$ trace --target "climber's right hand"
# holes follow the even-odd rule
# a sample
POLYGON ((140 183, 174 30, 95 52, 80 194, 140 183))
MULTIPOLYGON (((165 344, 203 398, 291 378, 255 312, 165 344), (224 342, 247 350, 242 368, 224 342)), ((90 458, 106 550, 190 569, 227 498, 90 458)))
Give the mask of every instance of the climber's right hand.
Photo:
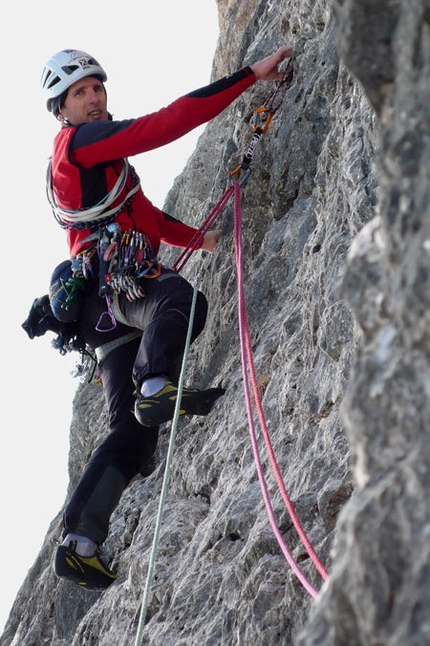
POLYGON ((289 44, 281 47, 273 54, 251 65, 251 67, 257 79, 265 81, 272 80, 281 80, 283 75, 278 69, 279 64, 283 62, 286 58, 291 58, 293 53, 293 48, 289 44))

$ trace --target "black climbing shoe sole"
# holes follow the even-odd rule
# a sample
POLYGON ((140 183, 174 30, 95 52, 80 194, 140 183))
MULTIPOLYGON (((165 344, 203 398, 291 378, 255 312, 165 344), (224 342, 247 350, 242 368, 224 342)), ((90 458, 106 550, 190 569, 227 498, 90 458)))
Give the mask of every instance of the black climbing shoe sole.
POLYGON ((81 586, 91 590, 105 590, 117 577, 103 562, 96 546, 94 555, 90 557, 83 557, 76 553, 76 541, 71 541, 69 546, 61 545, 57 549, 54 566, 55 573, 60 577, 71 581, 81 586))
MULTIPOLYGON (((178 392, 178 388, 168 381, 161 391, 150 397, 145 397, 140 394, 137 397, 134 410, 137 420, 144 426, 157 426, 172 419, 175 411, 176 403, 178 392)), ((225 389, 219 388, 212 388, 200 391, 201 390, 183 388, 182 393, 179 415, 201 415, 205 416, 209 413, 217 399, 225 394, 225 389)))

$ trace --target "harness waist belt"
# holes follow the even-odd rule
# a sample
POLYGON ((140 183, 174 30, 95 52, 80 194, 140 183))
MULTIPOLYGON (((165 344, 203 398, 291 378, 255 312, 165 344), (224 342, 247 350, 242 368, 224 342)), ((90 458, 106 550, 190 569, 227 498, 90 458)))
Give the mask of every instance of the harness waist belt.
POLYGON ((141 330, 136 330, 131 332, 112 341, 102 345, 95 349, 96 358, 99 363, 112 351, 118 347, 139 337, 143 334, 141 330))

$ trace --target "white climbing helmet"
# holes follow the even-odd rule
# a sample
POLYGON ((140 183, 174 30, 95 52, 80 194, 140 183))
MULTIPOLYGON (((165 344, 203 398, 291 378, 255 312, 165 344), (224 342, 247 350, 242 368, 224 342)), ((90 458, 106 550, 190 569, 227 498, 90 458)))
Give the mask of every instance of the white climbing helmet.
POLYGON ((96 59, 87 53, 80 50, 71 49, 67 49, 59 52, 49 59, 43 71, 41 81, 42 88, 48 92, 47 107, 48 111, 52 111, 52 104, 54 99, 61 96, 61 94, 77 81, 88 76, 100 77, 102 82, 107 81, 107 75, 96 59))

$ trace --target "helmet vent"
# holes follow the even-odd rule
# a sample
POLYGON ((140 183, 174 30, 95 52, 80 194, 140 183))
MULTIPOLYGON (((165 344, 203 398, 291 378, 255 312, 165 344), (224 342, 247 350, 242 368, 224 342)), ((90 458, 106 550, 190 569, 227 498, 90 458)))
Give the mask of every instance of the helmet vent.
POLYGON ((65 65, 67 66, 62 66, 62 70, 67 74, 70 75, 80 67, 76 65, 65 65))
POLYGON ((60 82, 61 80, 59 76, 54 76, 50 81, 45 87, 47 87, 47 89, 49 89, 53 88, 56 84, 60 82))

